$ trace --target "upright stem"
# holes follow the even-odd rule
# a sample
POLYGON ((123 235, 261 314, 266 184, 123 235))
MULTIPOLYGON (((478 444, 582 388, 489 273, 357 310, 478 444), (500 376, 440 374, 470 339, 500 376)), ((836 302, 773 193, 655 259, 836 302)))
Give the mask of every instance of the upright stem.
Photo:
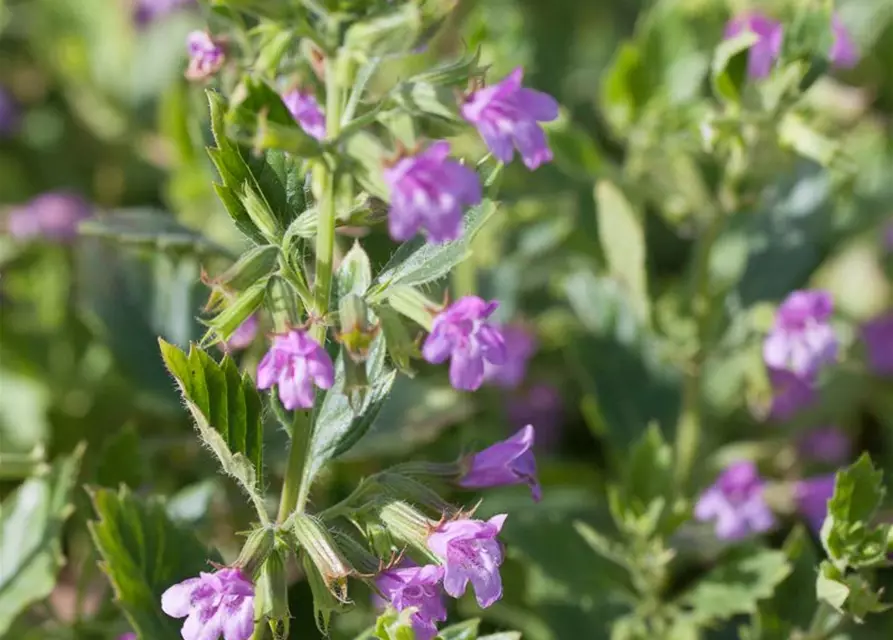
POLYGON ((710 337, 710 325, 712 304, 710 286, 710 256, 716 240, 723 226, 725 207, 719 206, 715 211, 708 227, 698 244, 693 273, 694 291, 692 310, 697 329, 697 347, 686 371, 683 388, 682 409, 676 432, 676 484, 682 489, 688 484, 701 441, 702 422, 701 405, 703 365, 706 359, 710 337))
MULTIPOLYGON (((331 158, 324 158, 313 168, 314 178, 319 186, 319 214, 316 244, 316 264, 313 288, 313 306, 311 310, 314 321, 310 335, 321 345, 325 345, 327 331, 325 321, 328 311, 333 272, 334 242, 336 215, 337 180, 335 161, 331 158)), ((310 441, 310 424, 305 413, 296 411, 292 426, 291 440, 285 478, 281 496, 277 521, 281 523, 294 511, 303 511, 309 492, 305 476, 306 449, 310 441)), ((335 59, 327 58, 325 66, 327 139, 331 140, 337 137, 340 131, 344 89, 335 59)))

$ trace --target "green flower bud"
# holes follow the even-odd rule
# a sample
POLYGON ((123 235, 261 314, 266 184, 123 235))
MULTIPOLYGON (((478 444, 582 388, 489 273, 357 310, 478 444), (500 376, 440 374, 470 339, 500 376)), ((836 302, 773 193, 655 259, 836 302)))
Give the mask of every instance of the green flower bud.
POLYGON ((403 474, 390 472, 383 472, 375 476, 375 482, 389 495, 400 500, 405 500, 413 504, 417 504, 429 509, 434 512, 448 514, 459 511, 445 501, 441 497, 430 485, 403 474))
POLYGON ((435 528, 436 523, 407 503, 399 500, 394 500, 385 504, 379 511, 379 518, 393 538, 410 546, 430 557, 431 553, 427 546, 428 533, 435 528))
POLYGON ((385 341, 389 356, 396 367, 403 373, 411 377, 416 374, 411 367, 411 358, 419 356, 419 348, 411 336, 399 314, 386 304, 375 309, 385 341))
POLYGON ((435 312, 439 305, 435 304, 419 291, 411 286, 401 285, 387 287, 387 300, 393 309, 414 321, 428 331, 431 329, 435 312))
POLYGON ((455 86, 463 89, 469 85, 469 80, 483 76, 484 68, 479 65, 480 59, 480 48, 472 54, 466 55, 455 61, 435 68, 417 75, 410 80, 411 83, 425 83, 433 85, 440 85, 455 86))
POLYGON ((367 359, 371 345, 378 333, 378 327, 370 324, 368 308, 363 298, 352 293, 342 297, 339 303, 339 320, 341 332, 337 335, 350 358, 356 363, 363 363, 367 359))
POLYGON ((299 545, 303 549, 305 554, 317 569, 328 589, 342 601, 346 601, 346 577, 357 573, 347 562, 328 531, 320 521, 307 514, 300 513, 295 515, 293 526, 294 533, 299 545))
POLYGON ((249 535, 235 564, 241 569, 245 576, 254 580, 271 553, 275 544, 276 538, 274 530, 270 527, 257 528, 249 535))
POLYGON ((277 244, 282 232, 280 228, 278 220, 263 197, 258 194, 253 188, 246 184, 243 192, 240 197, 240 201, 254 224, 268 240, 277 244))
POLYGON ((309 556, 305 554, 302 560, 303 567, 313 596, 313 602, 317 627, 324 636, 328 636, 328 629, 332 613, 339 613, 349 610, 351 603, 347 596, 346 585, 346 579, 337 583, 339 590, 337 594, 333 592, 330 585, 325 579, 309 556))
POLYGON ((224 310, 210 320, 205 323, 209 330, 202 340, 202 344, 206 345, 215 341, 227 341, 232 335, 261 305, 265 299, 268 279, 263 279, 231 299, 224 310))
MULTIPOLYGON (((345 532, 333 529, 332 534, 333 538, 351 565, 362 575, 370 576, 379 572, 382 567, 382 560, 378 557, 370 552, 365 546, 345 532)), ((387 559, 390 558, 390 549, 385 555, 387 559)))
POLYGON ((245 253, 232 265, 221 274, 208 282, 211 287, 220 287, 228 291, 243 291, 252 285, 270 275, 276 268, 279 251, 275 245, 263 245, 254 247, 245 253))
POLYGON ((273 637, 277 640, 288 638, 290 615, 288 603, 288 585, 285 562, 285 550, 281 548, 274 549, 262 567, 260 577, 256 582, 255 595, 255 616, 256 620, 268 619, 273 633, 273 637))

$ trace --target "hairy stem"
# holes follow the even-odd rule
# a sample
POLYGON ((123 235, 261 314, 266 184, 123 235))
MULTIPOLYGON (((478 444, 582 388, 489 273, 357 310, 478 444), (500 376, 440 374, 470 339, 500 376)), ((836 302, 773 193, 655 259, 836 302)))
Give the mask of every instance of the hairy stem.
MULTIPOLYGON (((311 336, 321 345, 325 345, 327 331, 325 318, 328 314, 333 272, 337 187, 336 165, 333 158, 325 158, 314 167, 314 178, 319 186, 319 213, 316 244, 316 267, 312 295, 313 299, 311 336)), ((281 524, 293 511, 303 511, 310 490, 305 475, 306 450, 310 440, 311 424, 304 413, 296 412, 292 427, 291 440, 286 472, 277 519, 281 524)), ((336 61, 329 57, 325 63, 327 140, 336 139, 340 130, 344 88, 341 75, 337 72, 336 61)))

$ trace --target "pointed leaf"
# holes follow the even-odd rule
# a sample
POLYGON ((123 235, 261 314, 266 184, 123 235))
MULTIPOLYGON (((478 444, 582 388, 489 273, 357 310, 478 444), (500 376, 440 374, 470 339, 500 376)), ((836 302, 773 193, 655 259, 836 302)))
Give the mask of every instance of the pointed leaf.
POLYGON ((747 78, 747 73, 749 50, 759 39, 757 35, 750 31, 746 31, 732 38, 724 41, 715 49, 711 70, 711 80, 715 94, 721 99, 732 102, 740 101, 742 88, 747 78))
POLYGON ((211 569, 208 561, 220 559, 208 553, 191 532, 178 527, 171 522, 162 503, 157 500, 141 501, 126 488, 118 490, 96 489, 90 493, 98 519, 88 524, 95 545, 103 561, 101 565, 114 589, 116 602, 124 611, 133 629, 143 638, 162 640, 175 640, 180 637, 181 621, 171 618, 162 612, 160 605, 162 593, 172 585, 211 569))

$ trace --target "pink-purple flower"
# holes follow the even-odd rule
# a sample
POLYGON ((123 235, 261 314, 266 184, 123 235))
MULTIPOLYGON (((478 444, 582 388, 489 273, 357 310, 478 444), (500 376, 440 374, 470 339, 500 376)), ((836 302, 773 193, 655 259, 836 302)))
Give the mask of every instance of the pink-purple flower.
POLYGON ((92 208, 83 198, 70 192, 58 191, 42 194, 10 212, 7 224, 9 233, 16 238, 24 240, 42 238, 57 242, 68 242, 77 236, 79 223, 92 215, 92 208))
POLYGON ((768 75, 781 52, 784 30, 780 23, 760 13, 752 12, 734 18, 727 24, 724 35, 726 39, 731 39, 746 31, 754 33, 758 39, 751 47, 748 54, 748 76, 754 79, 764 78, 768 75))
POLYGON ((773 396, 770 414, 773 419, 784 421, 792 418, 802 409, 811 405, 817 400, 817 394, 812 377, 801 376, 784 369, 770 369, 768 371, 769 378, 773 391, 773 396))
POLYGON ((259 326, 258 318, 256 314, 252 314, 235 330, 227 341, 221 344, 221 348, 225 353, 229 353, 245 349, 252 344, 257 334, 259 326))
POLYGON ((887 376, 893 375, 893 312, 878 317, 864 324, 861 329, 861 336, 867 351, 867 362, 871 370, 880 375, 887 376))
POLYGON ((0 139, 12 136, 18 131, 21 118, 21 114, 19 104, 10 92, 0 85, 0 139))
POLYGON ((835 483, 835 473, 798 481, 795 486, 794 495, 798 511, 807 521, 812 529, 816 532, 820 530, 827 514, 827 502, 833 495, 835 483))
POLYGON ((441 243, 457 239, 462 232, 463 208, 481 203, 482 189, 478 176, 473 170, 449 158, 450 146, 447 141, 438 141, 416 155, 404 157, 385 170, 383 176, 390 192, 389 229, 391 237, 399 241, 408 240, 421 230, 425 231, 431 242, 441 243))
POLYGON ((851 68, 857 64, 859 60, 859 55, 858 50, 849 33, 837 14, 833 14, 831 22, 831 26, 833 34, 833 42, 829 54, 829 59, 832 65, 841 68, 851 68))
POLYGON ((295 120, 307 134, 319 140, 325 139, 326 134, 326 120, 317 100, 312 94, 303 92, 298 89, 293 89, 282 96, 284 103, 295 120))
POLYGON ((793 291, 779 306, 773 327, 763 344, 763 355, 766 365, 771 368, 787 370, 799 376, 813 376, 825 365, 836 360, 838 349, 838 340, 830 323, 830 319, 833 311, 833 300, 829 292, 818 290, 793 291))
POLYGON ((224 568, 212 573, 202 572, 199 577, 191 578, 170 587, 162 595, 162 610, 171 617, 180 618, 187 617, 180 632, 184 640, 218 640, 222 635, 225 640, 248 640, 253 633, 254 621, 254 586, 237 568, 224 568))
POLYGON ((180 9, 193 6, 195 5, 195 0, 135 0, 133 7, 133 20, 139 26, 144 26, 160 19, 180 9))
POLYGON ((813 429, 803 434, 799 439, 798 448, 800 453, 804 458, 815 461, 833 464, 838 464, 846 461, 852 456, 852 443, 848 435, 836 426, 826 426, 813 429))
POLYGON ((444 605, 441 584, 444 573, 443 567, 435 565, 420 566, 405 566, 382 572, 376 579, 376 585, 388 602, 399 612, 411 607, 417 609, 410 618, 416 640, 432 640, 437 634, 436 623, 447 620, 447 612, 444 605))
POLYGON ((257 386, 261 389, 268 389, 277 384, 279 397, 284 407, 290 410, 313 407, 314 401, 314 385, 322 389, 330 389, 334 382, 334 368, 328 353, 303 330, 293 329, 287 333, 274 336, 271 348, 258 365, 257 376, 257 386))
POLYGON ((485 364, 484 378, 487 383, 508 389, 517 388, 524 380, 526 374, 528 362, 535 352, 537 347, 536 337, 532 332, 522 325, 511 324, 502 326, 501 331, 505 345, 505 361, 500 365, 485 364))
POLYGON ((714 521, 716 537, 725 540, 740 540, 754 533, 765 532, 774 526, 775 518, 764 498, 764 484, 754 463, 750 461, 739 461, 730 465, 720 474, 715 483, 702 494, 695 507, 694 515, 697 520, 703 522, 714 521))
POLYGON ((463 117, 476 127, 492 154, 503 163, 511 163, 516 148, 528 169, 534 170, 544 163, 551 161, 553 156, 539 122, 555 121, 559 113, 559 106, 555 99, 542 92, 522 87, 523 69, 519 67, 500 82, 480 89, 468 96, 461 110, 463 117))
POLYGON ((497 539, 507 516, 501 513, 485 521, 470 519, 456 520, 442 523, 429 535, 427 543, 430 550, 442 560, 445 568, 443 584, 446 593, 455 598, 462 596, 466 590, 469 582, 472 584, 478 604, 483 608, 489 607, 502 597, 502 584, 499 568, 504 559, 502 546, 497 539))
POLYGON ((134 632, 128 632, 118 636, 117 640, 138 640, 137 634, 134 632))
POLYGON ((499 305, 496 301, 487 302, 476 296, 465 296, 455 302, 435 317, 431 330, 422 347, 422 355, 429 363, 439 364, 451 358, 449 375, 452 386, 457 389, 472 391, 478 389, 483 382, 485 361, 498 366, 505 361, 505 344, 499 329, 487 320, 499 305))
POLYGON ((535 438, 534 426, 527 425, 511 437, 495 444, 473 455, 468 462, 467 470, 459 481, 459 485, 466 488, 473 489, 512 485, 524 483, 529 485, 534 501, 541 500, 541 489, 537 476, 535 457, 532 450, 535 438))
POLYGON ((221 42, 213 38, 208 32, 195 30, 187 36, 187 49, 190 59, 186 73, 186 77, 191 80, 201 80, 211 77, 222 67, 225 61, 225 50, 221 42))

